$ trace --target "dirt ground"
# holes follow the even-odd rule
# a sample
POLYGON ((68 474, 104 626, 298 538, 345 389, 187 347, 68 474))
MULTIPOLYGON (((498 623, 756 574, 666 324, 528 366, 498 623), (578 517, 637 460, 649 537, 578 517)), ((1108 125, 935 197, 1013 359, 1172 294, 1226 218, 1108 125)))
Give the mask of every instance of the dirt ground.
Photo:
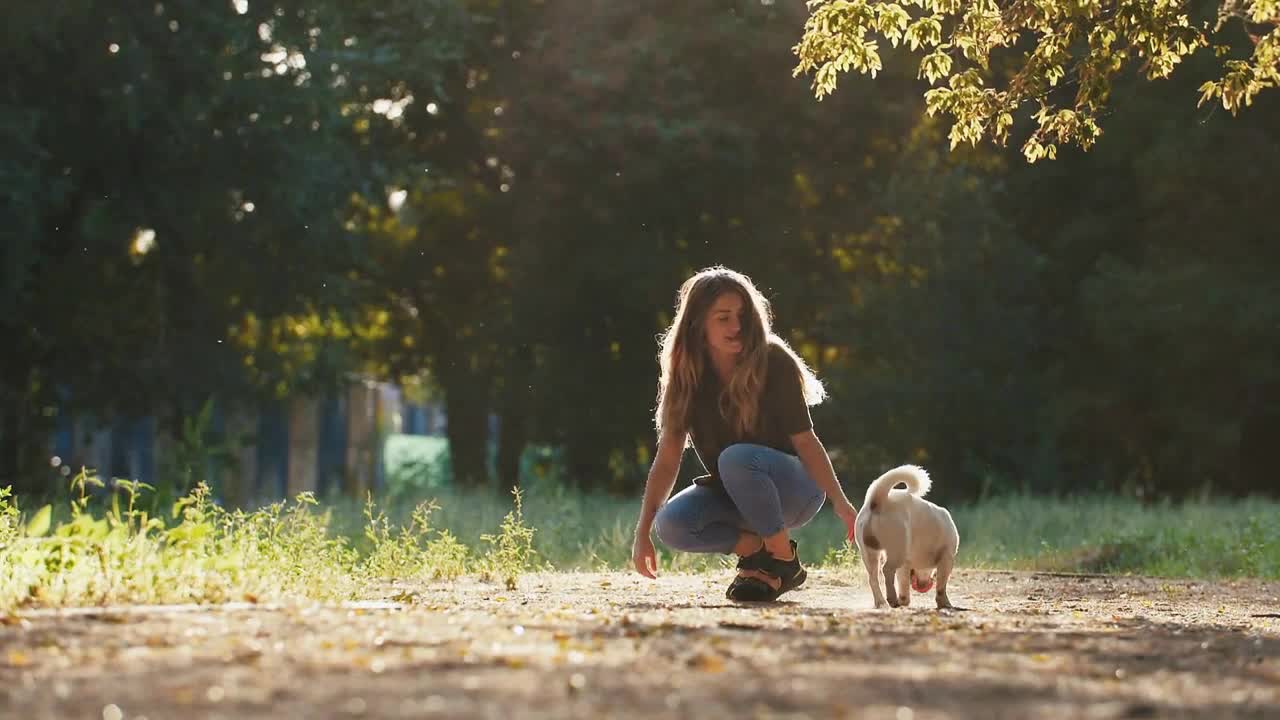
POLYGON ((0 718, 94 719, 295 718, 891 718, 1280 718, 1280 583, 1190 581, 960 570, 952 580, 951 599, 966 611, 938 612, 931 594, 916 596, 910 609, 873 610, 865 580, 849 571, 815 571, 803 588, 770 605, 739 605, 723 599, 727 572, 708 575, 666 575, 653 582, 633 574, 553 574, 526 576, 514 592, 474 581, 389 587, 385 601, 331 608, 254 606, 127 608, 24 612, 0 624, 0 718))

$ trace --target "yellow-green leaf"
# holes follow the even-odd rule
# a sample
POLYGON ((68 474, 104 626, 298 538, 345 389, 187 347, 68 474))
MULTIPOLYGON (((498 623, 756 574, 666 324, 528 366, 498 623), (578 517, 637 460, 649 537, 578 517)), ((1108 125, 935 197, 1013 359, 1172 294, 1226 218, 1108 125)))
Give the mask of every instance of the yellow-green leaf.
POLYGON ((42 537, 50 531, 52 510, 51 505, 46 505, 39 509, 26 526, 26 534, 30 537, 42 537))

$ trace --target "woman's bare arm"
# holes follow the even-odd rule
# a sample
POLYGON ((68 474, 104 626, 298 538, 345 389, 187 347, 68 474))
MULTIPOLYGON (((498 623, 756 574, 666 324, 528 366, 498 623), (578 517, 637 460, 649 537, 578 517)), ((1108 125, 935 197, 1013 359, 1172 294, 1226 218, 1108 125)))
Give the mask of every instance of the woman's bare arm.
POLYGON ((791 436, 791 440, 803 465, 810 476, 831 501, 833 510, 846 525, 847 535, 851 539, 857 514, 857 510, 848 499, 838 481, 827 451, 813 430, 808 430, 791 436))

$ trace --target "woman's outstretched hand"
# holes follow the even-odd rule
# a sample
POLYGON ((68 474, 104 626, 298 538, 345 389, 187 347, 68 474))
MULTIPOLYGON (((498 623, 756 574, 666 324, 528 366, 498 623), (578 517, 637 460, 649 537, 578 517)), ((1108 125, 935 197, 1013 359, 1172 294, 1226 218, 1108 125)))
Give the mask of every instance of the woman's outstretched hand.
POLYGON ((833 503, 833 510, 846 526, 846 539, 850 542, 854 541, 855 528, 858 511, 847 501, 833 503))
POLYGON ((658 567, 657 554, 648 532, 637 533, 633 546, 632 557, 634 568, 642 575, 649 578, 656 578, 658 567))

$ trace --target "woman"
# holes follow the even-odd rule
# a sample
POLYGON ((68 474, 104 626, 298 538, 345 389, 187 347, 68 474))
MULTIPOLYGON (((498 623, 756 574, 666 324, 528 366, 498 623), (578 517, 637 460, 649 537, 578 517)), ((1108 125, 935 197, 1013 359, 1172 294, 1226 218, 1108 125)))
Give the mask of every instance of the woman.
POLYGON ((657 412, 658 447, 647 481, 633 547, 633 563, 642 576, 656 577, 657 557, 650 535, 652 529, 667 546, 679 551, 729 553, 739 555, 739 573, 726 592, 731 600, 770 601, 803 583, 806 575, 788 531, 811 521, 827 497, 851 534, 857 513, 838 483, 826 450, 815 434, 808 408, 825 398, 823 386, 787 343, 772 333, 770 304, 746 276, 720 266, 698 272, 681 286, 674 321, 663 337, 657 412), (668 500, 689 440, 708 473, 668 500))

